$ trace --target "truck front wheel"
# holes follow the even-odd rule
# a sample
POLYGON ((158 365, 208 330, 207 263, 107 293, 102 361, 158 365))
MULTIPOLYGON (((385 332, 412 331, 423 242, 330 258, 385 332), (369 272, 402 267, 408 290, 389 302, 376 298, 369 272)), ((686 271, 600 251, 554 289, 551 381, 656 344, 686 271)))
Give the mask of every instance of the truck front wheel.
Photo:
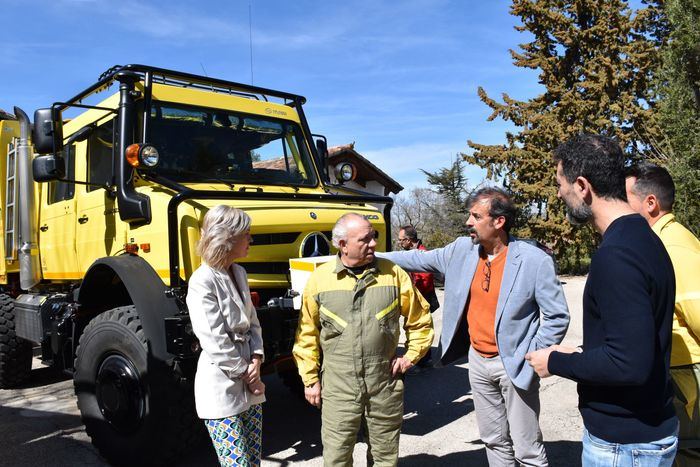
POLYGON ((28 378, 31 372, 32 358, 32 344, 29 342, 16 336, 15 328, 14 302, 13 298, 5 294, 0 294, 0 389, 10 388, 18 385, 28 378))
POLYGON ((167 365, 154 359, 148 350, 148 343, 135 306, 125 306, 106 311, 92 319, 81 335, 75 361, 74 383, 78 406, 88 434, 102 455, 114 464, 153 465, 166 463, 177 456, 199 438, 197 431, 203 431, 203 424, 196 419, 191 384, 182 382, 167 365))

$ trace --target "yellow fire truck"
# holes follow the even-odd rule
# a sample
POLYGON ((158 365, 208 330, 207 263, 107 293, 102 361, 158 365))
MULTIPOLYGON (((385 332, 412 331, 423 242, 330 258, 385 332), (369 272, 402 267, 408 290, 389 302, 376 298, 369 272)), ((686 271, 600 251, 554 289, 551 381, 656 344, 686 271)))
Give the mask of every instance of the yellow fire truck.
MULTIPOLYGON (((0 230, 5 234, 0 245, 0 285, 0 389, 21 385, 30 375, 33 352, 44 362, 73 376, 78 405, 89 436, 102 455, 113 463, 145 465, 167 462, 188 446, 201 428, 193 409, 192 385, 199 348, 190 326, 185 303, 188 278, 201 262, 195 251, 203 216, 213 205, 225 203, 244 209, 252 218, 253 245, 241 264, 248 272, 251 292, 263 327, 268 371, 293 374, 290 352, 298 315, 291 302, 288 259, 331 254, 330 231, 337 218, 350 210, 365 215, 380 233, 378 249, 389 247, 391 198, 356 192, 329 182, 325 137, 311 134, 303 112, 304 96, 143 65, 129 65, 110 68, 96 83, 69 100, 35 111, 33 124, 24 111, 15 107, 15 118, 0 118, 0 230), (85 104, 101 92, 112 94, 94 105, 85 104)), ((355 173, 347 168, 338 177, 355 173)))

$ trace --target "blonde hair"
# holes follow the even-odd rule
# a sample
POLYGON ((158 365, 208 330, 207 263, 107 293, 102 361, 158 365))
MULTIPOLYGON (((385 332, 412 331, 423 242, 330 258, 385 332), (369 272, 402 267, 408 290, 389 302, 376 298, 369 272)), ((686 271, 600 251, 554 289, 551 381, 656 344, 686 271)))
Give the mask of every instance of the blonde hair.
POLYGON ((200 240, 197 246, 197 251, 204 262, 213 268, 222 270, 227 268, 229 255, 237 237, 245 233, 250 229, 251 219, 244 211, 230 206, 218 205, 209 210, 204 217, 200 240))

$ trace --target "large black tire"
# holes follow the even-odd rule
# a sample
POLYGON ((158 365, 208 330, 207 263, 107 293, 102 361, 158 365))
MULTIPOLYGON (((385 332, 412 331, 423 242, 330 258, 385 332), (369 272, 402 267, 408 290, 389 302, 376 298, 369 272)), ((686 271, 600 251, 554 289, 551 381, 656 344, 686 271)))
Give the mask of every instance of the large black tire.
POLYGON ((182 381, 166 363, 155 360, 148 350, 148 344, 135 306, 125 306, 106 311, 92 319, 81 335, 75 361, 74 383, 78 406, 88 434, 102 455, 114 465, 157 465, 169 463, 203 438, 205 432, 203 423, 196 418, 192 383, 182 381))
POLYGON ((30 342, 20 338, 15 335, 14 300, 9 296, 5 294, 0 294, 0 389, 13 388, 29 378, 31 370, 32 360, 32 345, 30 342))

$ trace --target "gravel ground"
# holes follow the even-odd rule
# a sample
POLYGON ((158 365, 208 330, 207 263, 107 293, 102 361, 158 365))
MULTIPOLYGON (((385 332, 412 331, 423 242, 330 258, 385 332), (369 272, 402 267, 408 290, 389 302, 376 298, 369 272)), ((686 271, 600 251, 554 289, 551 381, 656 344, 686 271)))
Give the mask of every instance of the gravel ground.
MULTIPOLYGON (((0 466, 44 465, 49 466, 109 466, 96 452, 85 433, 75 402, 71 380, 56 374, 35 360, 35 370, 30 381, 19 389, 0 391, 0 466)), ((478 466, 487 465, 484 449, 479 439, 468 382, 468 365, 463 363, 407 376, 404 423, 401 440, 399 465, 404 466, 478 466)), ((275 375, 265 377, 268 402, 264 405, 263 466, 321 466, 320 423, 319 412, 289 392, 275 375)), ((551 466, 580 466, 582 422, 577 409, 577 395, 574 383, 556 377, 543 380, 541 390, 541 426, 551 466)), ((581 344, 581 300, 585 277, 561 277, 573 320, 564 343, 581 344)), ((218 466, 211 447, 205 446, 182 459, 181 466, 218 466)), ((355 465, 365 465, 366 444, 358 443, 354 452, 355 465)), ((439 309, 434 315, 437 332, 441 327, 441 314, 439 309)))

